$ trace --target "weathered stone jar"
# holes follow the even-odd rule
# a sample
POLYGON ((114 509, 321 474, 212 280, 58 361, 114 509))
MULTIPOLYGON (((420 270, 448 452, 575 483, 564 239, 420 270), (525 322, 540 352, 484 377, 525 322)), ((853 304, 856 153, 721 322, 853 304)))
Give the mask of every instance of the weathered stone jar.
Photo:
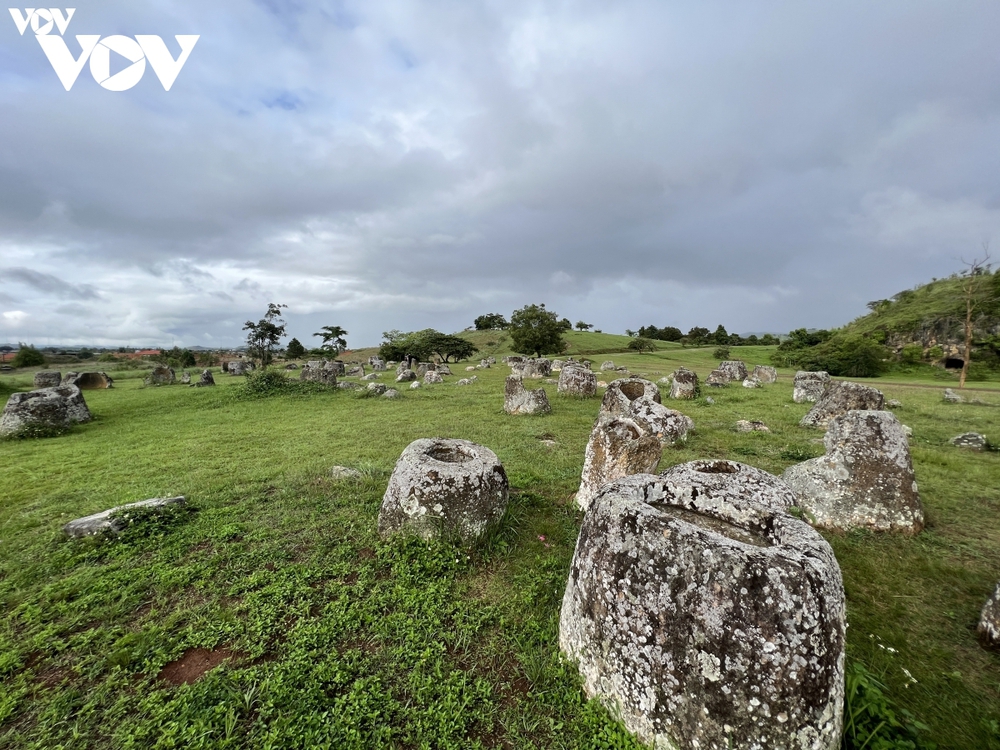
POLYGON ((830 546, 809 525, 784 512, 796 499, 777 478, 751 467, 727 461, 697 461, 654 475, 635 475, 606 486, 591 503, 580 532, 561 611, 560 648, 580 669, 587 695, 603 701, 639 739, 657 748, 832 750, 839 747, 843 708, 844 650, 844 595, 840 571, 830 546))
POLYGON ((475 541, 503 516, 508 502, 508 481, 504 468, 494 452, 483 446, 465 440, 436 438, 426 438, 414 441, 403 451, 390 478, 379 513, 378 526, 381 535, 386 536, 399 532, 409 532, 426 539, 454 534, 464 542, 475 541))
POLYGON ((781 477, 795 493, 808 519, 817 527, 844 530, 863 528, 878 531, 917 533, 924 527, 924 516, 916 482, 906 433, 895 415, 887 411, 853 410, 831 420, 824 439, 826 455, 788 467, 781 477))

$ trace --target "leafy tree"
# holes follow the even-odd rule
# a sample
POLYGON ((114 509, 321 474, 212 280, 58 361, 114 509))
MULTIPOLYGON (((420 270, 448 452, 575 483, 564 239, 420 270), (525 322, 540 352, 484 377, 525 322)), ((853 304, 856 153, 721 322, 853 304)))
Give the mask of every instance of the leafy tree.
POLYGON ((312 335, 323 338, 321 348, 328 354, 336 356, 347 348, 346 336, 349 333, 340 326, 323 326, 320 331, 312 335))
POLYGON ((94 353, 86 349, 81 349, 77 354, 78 359, 83 360, 87 360, 94 357, 94 353))
POLYGON ((193 367, 197 364, 195 356, 189 349, 181 349, 176 346, 169 350, 162 350, 158 359, 173 367, 193 367))
POLYGON ((712 342, 719 346, 724 346, 730 343, 730 336, 723 325, 720 324, 717 328, 712 337, 712 342))
POLYGON ((577 321, 575 325, 576 329, 580 331, 585 331, 589 330, 594 327, 593 324, 589 324, 582 321, 577 321))
POLYGON ((466 339, 453 335, 448 335, 434 331, 423 337, 423 342, 429 352, 436 355, 444 362, 448 362, 451 357, 456 361, 468 358, 478 351, 478 348, 466 339))
POLYGON ((627 346, 627 349, 641 353, 655 351, 655 345, 652 339, 641 337, 636 337, 631 340, 627 346))
POLYGON ((679 328, 672 326, 667 326, 659 330, 660 334, 659 338, 662 340, 675 342, 680 340, 684 335, 679 328))
POLYGON ((713 357, 722 361, 729 360, 730 356, 730 348, 727 346, 720 346, 713 350, 713 357))
POLYGON ((563 327, 557 317, 556 313, 546 310, 544 304, 537 305, 531 304, 515 311, 512 315, 509 329, 514 350, 524 354, 534 353, 536 357, 549 353, 559 353, 564 350, 565 344, 562 338, 563 327))
POLYGON ((286 357, 293 359, 298 359, 303 357, 306 352, 305 348, 298 339, 293 337, 289 342, 286 348, 286 357))
POLYGON ((19 343, 19 348, 17 353, 11 361, 12 366, 18 368, 25 367, 40 366, 45 365, 45 357, 33 346, 19 343))
POLYGON ((558 321, 559 328, 563 331, 570 331, 574 328, 572 324, 568 318, 564 318, 558 321))
POLYGON ((686 335, 691 345, 702 345, 708 342, 710 336, 710 332, 707 328, 699 327, 692 327, 686 335))
POLYGON ((779 343, 779 339, 773 335, 769 333, 763 335, 760 339, 759 344, 767 346, 775 345, 779 343))
POLYGON ((288 305, 270 303, 264 317, 256 323, 247 320, 242 330, 248 331, 246 342, 249 356, 264 369, 272 362, 274 353, 285 334, 285 322, 281 316, 281 309, 288 305))
POLYGON ((196 365, 203 367, 210 367, 219 365, 220 361, 220 357, 217 352, 211 351, 207 351, 205 352, 199 352, 196 356, 196 365))
POLYGON ((636 336, 637 332, 630 329, 626 329, 625 332, 626 336, 630 337, 631 338, 636 336))
POLYGON ((757 345, 760 343, 759 339, 756 334, 752 334, 746 338, 746 343, 750 345, 757 345))
POLYGON ((476 318, 474 322, 476 330, 485 330, 506 329, 509 324, 502 314, 495 313, 489 313, 476 318))

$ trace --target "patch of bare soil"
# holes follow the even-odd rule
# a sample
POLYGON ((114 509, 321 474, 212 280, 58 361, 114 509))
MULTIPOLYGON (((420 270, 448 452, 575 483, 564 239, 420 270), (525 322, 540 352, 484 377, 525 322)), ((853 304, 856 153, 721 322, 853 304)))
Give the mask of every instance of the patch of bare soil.
POLYGON ((205 674, 225 661, 231 660, 239 655, 228 649, 224 648, 213 650, 203 648, 193 648, 187 650, 180 658, 169 663, 158 673, 158 679, 163 680, 173 685, 188 684, 195 682, 205 674))

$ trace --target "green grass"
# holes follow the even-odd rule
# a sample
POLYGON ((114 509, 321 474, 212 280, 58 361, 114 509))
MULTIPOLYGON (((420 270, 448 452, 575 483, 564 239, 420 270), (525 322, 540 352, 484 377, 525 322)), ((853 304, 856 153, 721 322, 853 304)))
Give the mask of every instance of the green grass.
MULTIPOLYGON (((218 388, 142 387, 142 373, 117 373, 114 390, 85 392, 95 420, 55 439, 0 443, 0 744, 15 748, 172 747, 635 748, 635 744, 601 707, 583 700, 574 669, 560 661, 556 644, 559 607, 580 518, 571 502, 598 402, 558 398, 550 385, 552 415, 514 419, 502 413, 503 366, 479 372, 475 385, 457 388, 452 382, 402 392, 400 400, 360 399, 342 390, 247 400, 233 398, 237 378, 217 374, 218 388), (378 540, 377 511, 394 462, 408 442, 426 436, 460 437, 488 445, 505 464, 513 489, 511 508, 500 531, 480 548, 378 540), (116 540, 65 540, 59 527, 68 520, 125 502, 173 494, 188 495, 188 511, 145 518, 116 540), (162 669, 191 648, 226 649, 231 658, 193 684, 176 686, 156 678, 162 669), (340 482, 327 478, 334 464, 361 468, 363 480, 340 482)), ((903 404, 896 414, 914 430, 911 445, 929 528, 915 539, 867 534, 827 535, 842 566, 848 598, 848 656, 881 677, 890 698, 929 726, 927 738, 943 748, 1000 748, 1000 654, 984 650, 973 636, 979 610, 1000 576, 1000 455, 963 452, 946 444, 949 437, 972 428, 1000 438, 1000 392, 979 393, 989 405, 945 404, 941 384, 884 380, 874 383, 903 404)), ((671 402, 695 420, 696 430, 685 445, 664 449, 661 468, 697 458, 726 456, 773 472, 821 452, 820 432, 797 427, 808 406, 791 403, 790 371, 765 389, 712 389, 715 402, 671 402), (763 419, 772 433, 735 433, 736 419, 763 419)), ((665 345, 655 353, 604 356, 655 379, 684 363, 704 377, 715 364, 710 350, 665 345)), ((750 363, 767 361, 768 348, 739 347, 732 352, 750 363)), ((573 334, 579 345, 599 348, 606 334, 573 334)), ((0 379, 30 387, 30 373, 0 379)))

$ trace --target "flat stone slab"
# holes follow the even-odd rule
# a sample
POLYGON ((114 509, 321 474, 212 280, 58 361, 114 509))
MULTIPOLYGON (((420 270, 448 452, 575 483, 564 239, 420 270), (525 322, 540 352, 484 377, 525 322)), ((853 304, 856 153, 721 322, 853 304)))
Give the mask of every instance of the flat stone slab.
POLYGON ((121 519, 111 517, 121 511, 136 508, 158 508, 170 505, 182 505, 186 503, 186 498, 181 496, 166 498, 155 498, 114 507, 102 512, 73 520, 63 526, 64 533, 69 537, 76 538, 95 535, 109 531, 116 534, 124 528, 121 519))

